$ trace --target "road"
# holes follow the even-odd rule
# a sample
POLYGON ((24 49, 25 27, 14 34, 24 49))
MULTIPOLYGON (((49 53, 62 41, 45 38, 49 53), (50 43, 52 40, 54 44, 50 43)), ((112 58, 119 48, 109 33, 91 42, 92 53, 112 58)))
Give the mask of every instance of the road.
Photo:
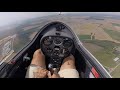
POLYGON ((109 73, 111 74, 120 64, 120 63, 113 68, 112 69, 109 73))

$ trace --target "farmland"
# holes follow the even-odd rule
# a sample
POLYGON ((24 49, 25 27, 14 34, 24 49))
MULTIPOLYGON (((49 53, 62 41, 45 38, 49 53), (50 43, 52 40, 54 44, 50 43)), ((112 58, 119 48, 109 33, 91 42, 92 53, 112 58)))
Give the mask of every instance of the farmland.
MULTIPOLYGON (((61 16, 50 16, 43 18, 38 18, 34 20, 29 20, 25 22, 22 24, 15 26, 15 27, 5 31, 1 31, 0 34, 0 39, 2 39, 10 35, 12 35, 16 34, 17 36, 14 41, 14 49, 16 54, 19 50, 20 50, 28 43, 32 40, 35 35, 40 29, 42 26, 49 22, 54 21, 60 21, 66 24, 76 33, 83 44, 98 60, 103 66, 109 68, 107 69, 112 69, 118 65, 120 63, 116 63, 113 59, 117 57, 119 57, 120 59, 120 55, 119 53, 115 53, 115 48, 120 48, 120 19, 110 18, 102 17, 102 20, 100 15, 98 18, 97 16, 93 18, 93 16, 85 15, 87 16, 73 15, 63 15, 61 16), (90 35, 92 35, 93 33, 94 37, 90 35)), ((110 74, 114 77, 120 77, 120 66, 119 66, 110 74)))

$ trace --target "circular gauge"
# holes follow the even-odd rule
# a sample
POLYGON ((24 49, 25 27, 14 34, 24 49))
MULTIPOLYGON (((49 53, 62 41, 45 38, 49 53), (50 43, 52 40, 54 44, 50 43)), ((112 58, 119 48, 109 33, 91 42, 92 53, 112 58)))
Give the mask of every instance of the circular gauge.
POLYGON ((52 53, 52 49, 50 48, 46 48, 47 53, 52 53))
POLYGON ((51 37, 46 37, 43 42, 45 46, 46 44, 47 46, 52 44, 53 40, 52 41, 51 37))
POLYGON ((71 46, 72 45, 72 41, 70 40, 64 40, 63 45, 63 46, 67 48, 71 46))
POLYGON ((62 43, 62 38, 58 37, 57 36, 54 40, 54 44, 57 45, 58 45, 62 43))

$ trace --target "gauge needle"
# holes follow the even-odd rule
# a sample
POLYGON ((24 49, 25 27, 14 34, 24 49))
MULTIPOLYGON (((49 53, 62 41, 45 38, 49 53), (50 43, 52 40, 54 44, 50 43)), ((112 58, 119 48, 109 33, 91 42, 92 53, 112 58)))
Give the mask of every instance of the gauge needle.
POLYGON ((65 53, 65 49, 63 49, 63 55, 65 53))

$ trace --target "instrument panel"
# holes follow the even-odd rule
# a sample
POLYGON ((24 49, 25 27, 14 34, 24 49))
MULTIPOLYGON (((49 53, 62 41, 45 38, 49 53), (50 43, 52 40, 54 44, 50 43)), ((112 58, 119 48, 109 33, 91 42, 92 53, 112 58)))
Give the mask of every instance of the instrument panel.
POLYGON ((44 54, 50 57, 56 58, 57 57, 61 58, 66 57, 70 54, 73 46, 73 40, 70 38, 62 36, 47 36, 43 38, 41 42, 41 44, 42 50, 44 54))

